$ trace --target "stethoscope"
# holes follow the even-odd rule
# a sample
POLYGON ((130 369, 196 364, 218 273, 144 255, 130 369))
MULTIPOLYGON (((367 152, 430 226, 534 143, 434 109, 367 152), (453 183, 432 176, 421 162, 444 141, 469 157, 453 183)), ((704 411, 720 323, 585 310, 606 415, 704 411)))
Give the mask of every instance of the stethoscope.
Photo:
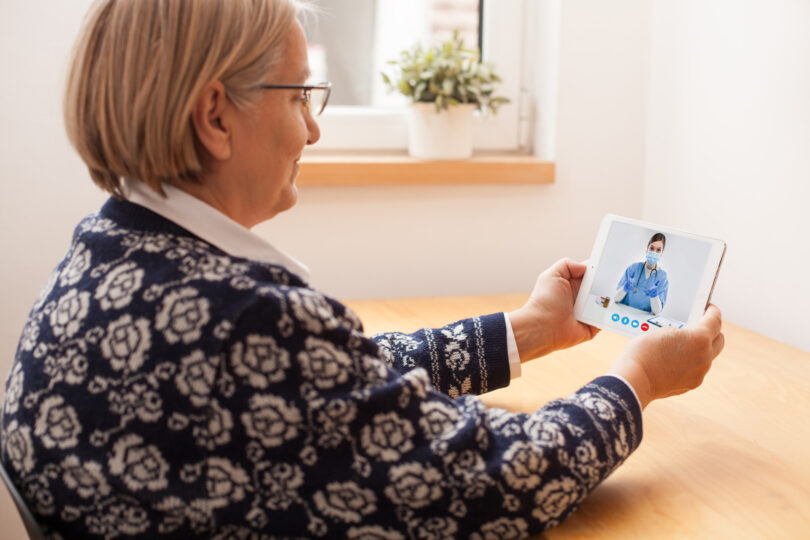
MULTIPOLYGON (((638 284, 639 286, 641 276, 644 274, 644 269, 646 265, 646 263, 644 263, 640 271, 638 278, 637 278, 635 286, 633 290, 633 293, 637 293, 638 289, 638 284)), ((657 263, 655 267, 651 272, 651 277, 654 273, 657 277, 657 263)))

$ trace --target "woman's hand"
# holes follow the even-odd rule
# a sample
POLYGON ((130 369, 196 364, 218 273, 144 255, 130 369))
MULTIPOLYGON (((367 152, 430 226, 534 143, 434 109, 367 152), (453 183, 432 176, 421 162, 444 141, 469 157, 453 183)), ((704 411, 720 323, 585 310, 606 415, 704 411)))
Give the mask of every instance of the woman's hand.
POLYGON ((722 324, 721 313, 716 306, 710 305, 699 323, 693 327, 681 329, 664 328, 632 340, 607 373, 621 376, 631 384, 636 391, 643 409, 652 400, 684 393, 699 386, 712 364, 713 359, 722 351, 724 344, 724 337, 721 331, 722 324))
POLYGON ((509 314, 510 319, 520 355, 521 362, 547 354, 555 350, 569 347, 593 338, 599 330, 574 319, 573 314, 574 303, 587 265, 564 259, 557 262, 539 276, 529 299, 524 306, 509 314))

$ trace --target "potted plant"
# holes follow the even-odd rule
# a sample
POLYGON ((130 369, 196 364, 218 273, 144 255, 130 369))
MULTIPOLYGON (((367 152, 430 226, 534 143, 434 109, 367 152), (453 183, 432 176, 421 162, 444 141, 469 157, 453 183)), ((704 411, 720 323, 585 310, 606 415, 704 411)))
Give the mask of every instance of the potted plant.
POLYGON ((415 157, 430 159, 464 159, 470 157, 472 150, 472 118, 474 110, 496 113, 499 106, 509 102, 507 98, 494 95, 495 87, 501 80, 494 72, 490 64, 480 62, 478 51, 465 48, 463 41, 455 30, 452 37, 440 45, 425 49, 419 44, 400 53, 400 58, 387 62, 395 68, 394 74, 381 73, 383 80, 389 91, 398 91, 411 100, 409 154, 415 157))

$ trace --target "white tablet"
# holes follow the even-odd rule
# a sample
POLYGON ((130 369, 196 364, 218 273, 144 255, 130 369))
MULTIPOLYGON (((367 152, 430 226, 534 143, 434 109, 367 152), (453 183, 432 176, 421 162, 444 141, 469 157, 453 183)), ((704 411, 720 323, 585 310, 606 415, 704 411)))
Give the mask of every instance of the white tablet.
POLYGON ((721 240, 693 234, 663 226, 608 214, 601 223, 574 307, 574 318, 590 325, 632 337, 664 327, 679 328, 693 324, 701 318, 709 302, 727 245, 721 240))

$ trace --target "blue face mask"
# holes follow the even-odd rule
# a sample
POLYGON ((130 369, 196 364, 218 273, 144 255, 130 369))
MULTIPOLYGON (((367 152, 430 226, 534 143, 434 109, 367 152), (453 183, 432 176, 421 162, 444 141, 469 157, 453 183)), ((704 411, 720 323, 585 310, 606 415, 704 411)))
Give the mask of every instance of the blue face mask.
POLYGON ((656 252, 650 251, 649 250, 646 254, 646 259, 649 266, 654 266, 660 261, 661 255, 661 254, 656 252))

